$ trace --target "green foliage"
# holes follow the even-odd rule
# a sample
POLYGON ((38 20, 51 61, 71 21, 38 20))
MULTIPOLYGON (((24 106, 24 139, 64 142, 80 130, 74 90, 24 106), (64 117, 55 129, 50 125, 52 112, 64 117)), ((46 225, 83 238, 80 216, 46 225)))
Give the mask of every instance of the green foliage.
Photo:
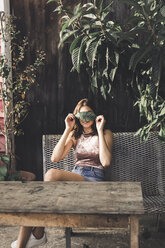
POLYGON ((140 98, 139 99, 135 104, 136 106, 136 103, 139 107, 140 117, 145 117, 147 121, 147 122, 143 127, 138 130, 136 134, 140 134, 140 136, 143 140, 147 140, 149 135, 149 132, 152 130, 158 131, 159 130, 158 136, 162 142, 163 141, 165 140, 165 102, 162 97, 158 96, 157 95, 157 99, 153 99, 152 95, 151 94, 151 90, 149 85, 148 84, 144 90, 143 90, 139 87, 140 94, 140 98))
POLYGON ((107 6, 103 6, 103 1, 98 0, 83 5, 77 4, 74 9, 68 9, 63 5, 62 1, 58 1, 58 7, 54 10, 63 15, 62 16, 61 21, 62 22, 60 34, 60 39, 59 46, 64 43, 69 43, 70 45, 69 51, 71 55, 73 66, 72 70, 76 70, 80 74, 81 69, 85 68, 89 76, 89 80, 91 85, 92 92, 101 92, 102 96, 106 99, 108 94, 110 94, 111 90, 111 84, 113 83, 115 76, 119 63, 119 50, 117 45, 118 35, 121 29, 119 26, 112 21, 113 11, 112 6, 111 8, 112 3, 107 6))
POLYGON ((19 171, 15 171, 11 173, 11 171, 9 174, 10 158, 8 155, 0 155, 0 159, 3 163, 4 164, 0 165, 0 181, 16 181, 21 180, 20 176, 20 172, 19 171))
POLYGON ((133 16, 128 19, 127 24, 131 25, 130 29, 126 32, 123 32, 118 42, 119 46, 123 41, 129 42, 127 51, 131 51, 130 55, 131 54, 129 62, 129 68, 133 73, 133 79, 136 83, 139 91, 139 98, 136 103, 139 108, 140 117, 145 119, 146 123, 143 127, 138 130, 137 134, 140 134, 142 140, 148 139, 149 133, 154 130, 158 131, 158 135, 161 140, 165 142, 165 99, 161 96, 161 92, 160 88, 163 88, 165 77, 164 73, 165 67, 164 57, 165 55, 165 7, 163 1, 153 0, 130 1, 124 0, 120 0, 120 1, 131 5, 133 16))
POLYGON ((5 42, 11 41, 10 51, 12 54, 12 61, 8 61, 5 55, 0 55, 0 75, 4 79, 3 84, 3 99, 4 103, 7 108, 6 117, 6 127, 8 134, 12 133, 15 135, 19 135, 23 133, 20 125, 28 115, 30 107, 30 103, 28 101, 28 96, 27 98, 28 93, 35 83, 38 75, 38 71, 41 66, 43 66, 45 58, 45 53, 42 51, 37 51, 35 55, 36 57, 35 61, 31 64, 25 66, 25 61, 26 53, 29 48, 29 43, 27 38, 21 39, 19 38, 20 33, 17 29, 15 23, 14 25, 15 18, 9 16, 6 21, 6 27, 3 31, 3 38, 5 42), (12 79, 10 76, 10 72, 12 72, 12 79))

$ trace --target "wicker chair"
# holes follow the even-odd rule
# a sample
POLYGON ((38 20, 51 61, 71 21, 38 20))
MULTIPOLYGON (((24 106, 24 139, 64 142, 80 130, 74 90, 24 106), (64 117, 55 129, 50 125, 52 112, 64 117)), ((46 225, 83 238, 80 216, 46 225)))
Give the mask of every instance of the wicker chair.
MULTIPOLYGON (((107 170, 106 175, 107 175, 106 180, 115 181, 140 181, 142 184, 143 197, 144 201, 145 212, 150 214, 154 214, 165 213, 165 143, 161 143, 157 137, 157 134, 151 133, 151 134, 147 142, 140 142, 139 136, 135 136, 134 133, 129 132, 129 133, 114 133, 113 157, 111 165, 107 170)), ((74 152, 72 149, 69 154, 66 158, 61 161, 57 163, 52 163, 50 160, 53 148, 58 141, 61 135, 43 135, 43 175, 51 168, 56 168, 71 171, 73 167, 74 163, 74 152)))

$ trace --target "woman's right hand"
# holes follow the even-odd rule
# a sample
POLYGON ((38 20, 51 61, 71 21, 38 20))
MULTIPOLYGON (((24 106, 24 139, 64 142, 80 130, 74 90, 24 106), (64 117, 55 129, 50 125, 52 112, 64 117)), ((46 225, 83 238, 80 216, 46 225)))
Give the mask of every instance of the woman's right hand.
POLYGON ((72 130, 75 124, 75 116, 71 113, 70 113, 66 116, 65 121, 66 129, 72 130))

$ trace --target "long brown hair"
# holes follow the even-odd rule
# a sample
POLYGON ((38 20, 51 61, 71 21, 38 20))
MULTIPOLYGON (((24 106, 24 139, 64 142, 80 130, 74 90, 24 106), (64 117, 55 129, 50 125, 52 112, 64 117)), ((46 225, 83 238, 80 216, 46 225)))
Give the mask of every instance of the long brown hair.
MULTIPOLYGON (((90 108, 91 108, 92 111, 95 112, 95 108, 91 101, 88 100, 90 99, 85 98, 81 100, 77 103, 77 104, 73 112, 74 116, 75 115, 79 112, 80 112, 81 107, 86 106, 90 108)), ((83 132, 83 128, 80 123, 80 122, 76 117, 75 127, 74 125, 73 132, 73 137, 76 139, 78 139, 81 135, 83 132)), ((97 132, 95 121, 92 126, 93 134, 93 135, 98 133, 97 132)))

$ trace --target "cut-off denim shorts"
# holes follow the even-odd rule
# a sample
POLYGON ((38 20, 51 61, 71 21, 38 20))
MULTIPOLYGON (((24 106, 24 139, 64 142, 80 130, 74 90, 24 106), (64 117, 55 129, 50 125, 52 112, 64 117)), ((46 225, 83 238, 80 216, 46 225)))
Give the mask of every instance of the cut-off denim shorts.
POLYGON ((84 176, 85 181, 92 181, 90 182, 99 181, 104 181, 104 170, 97 168, 89 166, 75 166, 72 171, 74 173, 81 175, 83 178, 84 176))

